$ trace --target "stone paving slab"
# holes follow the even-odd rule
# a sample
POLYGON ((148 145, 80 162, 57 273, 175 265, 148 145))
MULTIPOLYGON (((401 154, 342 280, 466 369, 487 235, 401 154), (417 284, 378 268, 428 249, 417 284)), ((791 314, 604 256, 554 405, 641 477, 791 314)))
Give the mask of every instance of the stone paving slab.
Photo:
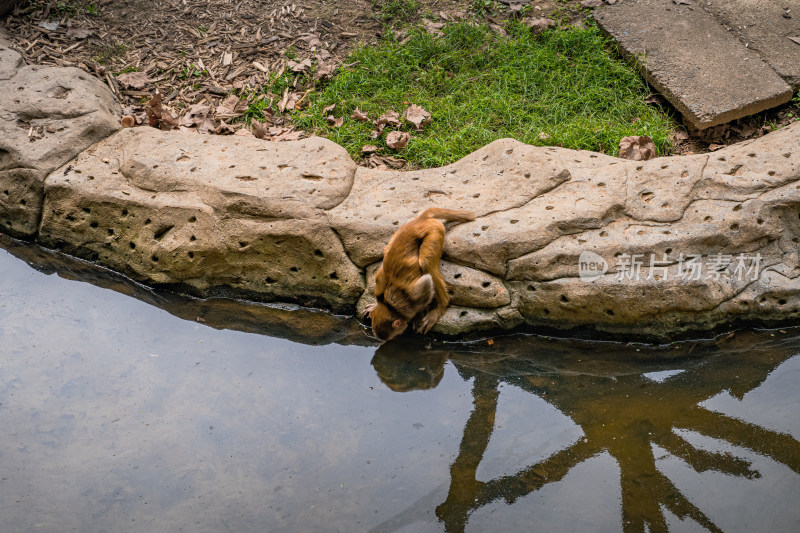
POLYGON ((753 51, 746 47, 731 33, 726 30, 712 15, 696 5, 677 5, 670 0, 631 0, 596 11, 595 16, 602 29, 617 41, 624 56, 634 61, 647 81, 660 92, 681 112, 690 127, 703 129, 750 115, 782 104, 790 100, 793 93, 791 87, 753 51))
POLYGON ((704 8, 710 12, 728 29, 738 36, 739 40, 755 51, 788 83, 796 90, 800 88, 800 45, 792 41, 789 37, 800 38, 800 0, 726 0, 722 2, 712 2, 704 8))

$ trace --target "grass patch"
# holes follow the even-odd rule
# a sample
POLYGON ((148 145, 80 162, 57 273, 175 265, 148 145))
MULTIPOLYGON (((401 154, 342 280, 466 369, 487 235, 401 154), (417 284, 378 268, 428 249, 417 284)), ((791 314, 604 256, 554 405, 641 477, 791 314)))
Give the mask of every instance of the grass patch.
POLYGON ((379 17, 385 22, 395 21, 408 21, 415 17, 420 9, 420 5, 418 0, 373 0, 373 7, 378 10, 379 17))
MULTIPOLYGON (((294 116, 297 124, 343 145, 353 157, 360 158, 362 145, 373 144, 384 147, 384 152, 403 158, 418 167, 441 166, 455 161, 494 140, 508 136, 534 145, 554 145, 616 154, 620 138, 631 135, 651 135, 661 155, 670 151, 669 133, 677 124, 659 109, 643 103, 650 90, 630 66, 608 53, 608 43, 596 27, 554 29, 537 36, 521 23, 510 23, 507 37, 500 37, 483 25, 460 23, 445 27, 443 36, 434 36, 417 29, 403 45, 389 35, 378 46, 364 46, 354 51, 337 77, 310 96, 310 108, 294 116), (422 132, 413 132, 409 146, 396 154, 384 145, 385 134, 377 141, 370 138, 371 122, 361 123, 349 118, 356 107, 367 112, 372 120, 391 108, 402 113, 410 102, 420 105, 432 114, 433 122, 422 132), (334 115, 347 117, 341 128, 327 126, 322 108, 337 103, 334 115)), ((410 132, 409 123, 401 127, 410 132)))

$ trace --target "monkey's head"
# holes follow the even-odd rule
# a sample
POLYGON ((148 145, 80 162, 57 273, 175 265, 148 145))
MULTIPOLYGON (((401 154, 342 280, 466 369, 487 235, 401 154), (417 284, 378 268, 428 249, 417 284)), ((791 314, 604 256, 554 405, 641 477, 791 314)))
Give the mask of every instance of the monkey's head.
POLYGON ((407 327, 409 322, 402 316, 393 310, 383 302, 379 302, 370 313, 373 333, 382 341, 387 341, 403 333, 407 327))
POLYGON ((430 274, 425 274, 412 283, 406 288, 399 286, 389 286, 384 293, 376 295, 377 303, 369 314, 371 319, 373 332, 380 340, 387 341, 403 333, 416 315, 422 311, 432 302, 434 295, 433 282, 430 274))

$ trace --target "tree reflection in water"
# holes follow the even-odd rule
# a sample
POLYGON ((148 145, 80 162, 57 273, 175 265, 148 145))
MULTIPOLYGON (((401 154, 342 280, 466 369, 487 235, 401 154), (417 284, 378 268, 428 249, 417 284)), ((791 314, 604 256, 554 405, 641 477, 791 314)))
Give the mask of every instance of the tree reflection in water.
MULTIPOLYGON (((797 353, 800 331, 780 332, 775 338, 763 333, 741 333, 705 343, 686 343, 655 349, 609 343, 551 342, 546 339, 511 337, 496 339, 491 348, 461 345, 451 350, 426 350, 422 344, 386 343, 377 350, 372 363, 383 382, 395 392, 435 388, 444 374, 445 363, 449 360, 465 380, 472 379, 473 410, 465 426, 459 452, 451 465, 448 497, 435 509, 447 532, 464 531, 471 513, 501 498, 508 504, 562 478, 579 464, 605 451, 616 459, 621 473, 622 527, 624 531, 667 531, 664 508, 683 520, 689 517, 709 531, 722 531, 657 468, 654 445, 683 460, 697 472, 713 471, 751 479, 761 476, 746 459, 727 453, 717 453, 697 448, 680 436, 675 430, 689 430, 767 456, 800 474, 800 443, 791 436, 705 409, 699 404, 725 391, 738 399, 759 386, 776 367, 797 353), (544 399, 581 427, 585 437, 556 453, 513 474, 482 482, 475 477, 494 430, 500 387, 505 382, 544 399), (677 369, 665 380, 652 380, 647 373, 677 369)), ((418 519, 418 504, 372 530, 388 532, 418 519)))

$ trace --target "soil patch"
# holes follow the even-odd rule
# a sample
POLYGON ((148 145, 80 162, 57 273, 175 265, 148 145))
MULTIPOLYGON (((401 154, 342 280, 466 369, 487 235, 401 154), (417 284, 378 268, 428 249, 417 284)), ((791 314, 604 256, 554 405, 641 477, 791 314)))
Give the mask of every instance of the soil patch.
MULTIPOLYGON (((306 133, 296 131, 288 113, 307 104, 303 98, 347 59, 347 55, 360 43, 374 43, 387 33, 413 24, 432 25, 467 19, 484 22, 501 31, 507 19, 518 18, 531 22, 547 16, 558 24, 580 24, 591 15, 590 2, 554 0, 509 1, 479 0, 460 2, 449 0, 310 0, 298 1, 214 0, 199 2, 185 0, 69 1, 33 1, 19 7, 3 21, 8 34, 28 63, 79 67, 105 81, 123 104, 126 125, 150 124, 164 129, 193 128, 205 133, 250 134, 249 118, 265 122, 259 137, 277 140, 298 138, 306 133), (287 72, 295 75, 276 89, 273 82, 287 72), (159 92, 161 102, 153 109, 146 104, 159 92)), ((753 138, 798 119, 798 98, 791 105, 694 135, 678 129, 673 137, 674 153, 689 154, 712 150, 743 139, 753 138)), ((652 104, 672 109, 656 96, 652 104)))

